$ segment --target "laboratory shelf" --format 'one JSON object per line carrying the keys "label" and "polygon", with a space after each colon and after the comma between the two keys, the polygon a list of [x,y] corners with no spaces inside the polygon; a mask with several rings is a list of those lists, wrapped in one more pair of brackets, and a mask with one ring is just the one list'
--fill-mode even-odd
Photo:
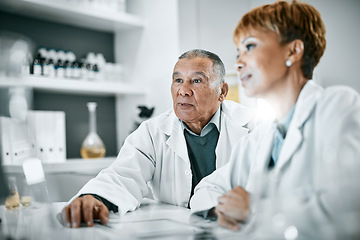
{"label": "laboratory shelf", "polygon": [[77,5],[69,1],[28,0],[0,0],[0,8],[4,11],[23,15],[34,18],[85,28],[99,31],[110,32],[115,32],[119,30],[124,30],[140,28],[144,27],[145,23],[142,19],[129,13],[112,11],[106,11],[99,9],[94,9]]}
{"label": "laboratory shelf", "polygon": [[39,76],[27,76],[22,78],[0,77],[0,87],[6,88],[11,87],[24,87],[47,91],[47,92],[66,93],[86,94],[106,96],[111,95],[143,95],[146,93],[144,89],[140,87],[135,84],[123,82],[96,81],[76,80],[72,80],[61,78],[50,78]]}
{"label": "laboratory shelf", "polygon": [[[98,173],[103,169],[109,166],[117,157],[107,157],[100,159],[69,159],[63,162],[59,163],[42,163],[45,174],[61,174],[65,173],[69,174],[88,175],[93,175]],[[19,164],[15,165],[4,165],[2,166],[5,173],[11,174],[12,173],[23,173],[22,165]]]}

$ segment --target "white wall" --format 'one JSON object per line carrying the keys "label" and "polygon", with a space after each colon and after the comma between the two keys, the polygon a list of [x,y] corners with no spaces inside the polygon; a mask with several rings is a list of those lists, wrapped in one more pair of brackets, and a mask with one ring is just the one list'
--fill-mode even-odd
{"label": "white wall", "polygon": [[[178,56],[185,51],[196,48],[203,48],[217,53],[224,62],[227,72],[234,72],[234,63],[237,52],[232,40],[233,31],[241,16],[253,7],[266,3],[272,2],[276,0],[151,0],[128,0],[129,11],[143,17],[147,21],[147,25],[143,30],[135,31],[124,36],[120,35],[116,36],[117,46],[121,46],[122,41],[127,48],[116,49],[116,60],[134,67],[134,74],[129,78],[136,82],[140,82],[143,87],[148,90],[147,105],[156,107],[155,116],[172,107],[172,101],[170,91],[171,75]],[[316,71],[316,75],[324,86],[343,84],[353,87],[360,92],[360,82],[357,75],[357,57],[360,53],[360,44],[356,44],[360,36],[360,28],[356,25],[360,24],[360,0],[305,0],[304,1],[314,5],[322,15],[327,29],[327,48]],[[128,42],[132,43],[133,50],[128,48]]]}
{"label": "white wall", "polygon": [[234,72],[234,63],[237,55],[236,48],[232,40],[233,32],[240,18],[250,7],[250,1],[240,0],[227,0],[223,1],[219,0],[179,0],[179,8],[180,50],[183,52],[195,48],[200,48],[208,50],[218,54],[223,61],[227,72]]}
{"label": "white wall", "polygon": [[[116,51],[116,60],[125,63],[129,63],[129,67],[134,67],[129,71],[134,73],[130,78],[132,82],[140,83],[143,88],[147,90],[148,94],[145,102],[149,106],[156,106],[155,115],[163,112],[172,107],[172,102],[170,90],[173,68],[177,60],[179,54],[178,19],[178,7],[177,0],[153,0],[149,1],[145,0],[132,0],[128,2],[128,11],[141,17],[146,21],[146,25],[144,29],[130,33],[125,36],[117,34],[116,39],[119,47]],[[133,44],[122,44],[123,42],[129,43]],[[134,49],[126,49],[130,46]],[[122,48],[122,45],[127,47]]]}
{"label": "white wall", "polygon": [[319,77],[325,86],[337,84],[342,84],[350,86],[360,92],[360,78],[357,72],[360,67],[359,65],[360,47],[359,41],[360,37],[360,0],[344,0],[340,1],[336,0],[308,0],[308,2],[316,7],[322,15],[327,31],[326,37],[327,39],[327,46],[323,57],[320,61],[318,68]]}
{"label": "white wall", "polygon": [[[232,41],[232,34],[235,27],[242,15],[253,7],[266,3],[276,2],[273,0],[179,0],[180,48],[182,52],[191,48],[204,48],[213,51],[219,55],[225,63],[227,72],[233,71],[233,65],[235,61],[236,52],[236,48]],[[360,54],[360,45],[358,42],[360,38],[360,0],[302,0],[313,5],[321,13],[327,29],[327,47],[323,57],[316,71],[316,75],[324,86],[338,84],[342,84],[350,86],[360,92],[360,80],[356,69],[360,69],[358,57]],[[190,7],[194,9],[185,9]],[[190,37],[187,33],[191,33]]]}

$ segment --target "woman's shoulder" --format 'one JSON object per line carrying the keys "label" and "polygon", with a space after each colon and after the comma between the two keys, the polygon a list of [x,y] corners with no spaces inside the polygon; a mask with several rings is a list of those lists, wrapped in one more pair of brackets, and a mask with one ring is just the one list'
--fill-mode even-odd
{"label": "woman's shoulder", "polygon": [[358,92],[354,89],[348,86],[339,85],[337,86],[330,86],[324,89],[323,96],[322,94],[321,102],[328,105],[331,104],[341,105],[344,107],[354,105],[359,105],[360,103],[360,96]]}
{"label": "woman's shoulder", "polygon": [[317,118],[321,120],[325,125],[332,124],[339,124],[340,122],[344,122],[351,121],[355,119],[360,120],[360,96],[358,92],[352,88],[347,86],[332,86],[325,88],[322,94],[317,103],[316,111],[317,113]]}

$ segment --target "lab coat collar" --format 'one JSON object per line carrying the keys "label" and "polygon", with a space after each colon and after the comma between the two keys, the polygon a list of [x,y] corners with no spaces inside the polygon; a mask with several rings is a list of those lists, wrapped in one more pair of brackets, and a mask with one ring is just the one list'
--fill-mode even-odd
{"label": "lab coat collar", "polygon": [[229,100],[226,100],[222,103],[221,108],[221,113],[227,117],[231,122],[236,122],[237,127],[238,126],[240,125],[244,127],[246,125],[254,118],[254,112],[240,104],[237,103]]}
{"label": "lab coat collar", "polygon": [[324,89],[320,86],[315,83],[310,79],[305,85],[300,93],[300,94],[296,103],[294,115],[289,127],[284,143],[280,152],[278,161],[274,169],[276,171],[280,171],[286,164],[291,158],[301,144],[303,140],[303,126],[313,111],[320,96]]}
{"label": "lab coat collar", "polygon": [[166,142],[167,145],[181,158],[186,161],[190,161],[189,160],[185,138],[183,133],[183,129],[180,122],[178,117],[176,116],[174,111],[171,111],[170,116],[169,114],[169,119],[165,121],[160,125],[160,129],[168,136],[168,140]]}
{"label": "lab coat collar", "polygon": [[[235,144],[248,130],[244,127],[253,117],[253,112],[239,104],[232,101],[225,100],[221,105],[221,125],[220,129],[219,142],[223,142],[222,138],[228,137],[230,142]],[[168,144],[170,148],[184,160],[189,161],[187,150],[186,142],[184,137],[182,128],[178,118],[173,111],[170,112],[169,119],[165,121],[160,125],[160,129],[169,137],[166,143]],[[219,154],[217,150],[220,147],[217,145],[216,153],[217,157],[217,161],[222,158]],[[231,146],[221,146],[220,148],[226,147],[231,149]],[[226,127],[227,123],[231,126]],[[228,131],[226,135],[225,131]]]}

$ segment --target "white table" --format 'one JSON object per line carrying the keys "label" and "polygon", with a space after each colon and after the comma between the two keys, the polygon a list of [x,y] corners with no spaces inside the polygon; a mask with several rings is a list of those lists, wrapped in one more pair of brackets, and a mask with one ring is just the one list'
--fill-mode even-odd
{"label": "white table", "polygon": [[230,231],[217,226],[215,222],[211,223],[200,219],[197,221],[203,226],[201,227],[190,224],[189,214],[191,213],[189,209],[166,204],[147,199],[141,204],[140,208],[121,217],[115,214],[110,214],[109,225],[105,226],[98,224],[91,228],[83,227],[77,229],[67,228],[62,226],[57,219],[58,214],[66,203],[53,203],[50,207],[34,208],[36,207],[25,208],[21,208],[17,210],[8,210],[1,206],[0,209],[0,216],[2,220],[1,227],[2,234],[0,237],[11,235],[18,239],[82,239],[86,240],[99,239],[179,239],[183,240],[192,239],[238,239],[245,238],[242,234]]}

